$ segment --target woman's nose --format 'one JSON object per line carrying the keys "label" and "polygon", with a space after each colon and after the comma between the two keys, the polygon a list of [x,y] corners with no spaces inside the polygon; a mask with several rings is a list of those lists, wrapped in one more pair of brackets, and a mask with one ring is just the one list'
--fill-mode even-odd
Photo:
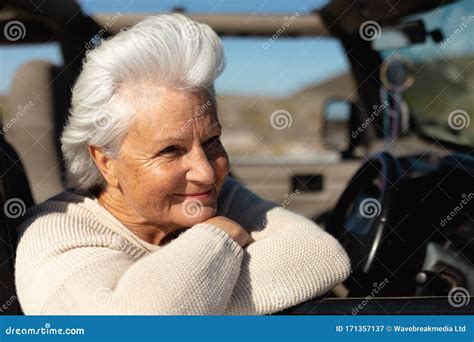
{"label": "woman's nose", "polygon": [[196,182],[201,183],[207,185],[211,185],[215,184],[216,180],[216,174],[212,164],[210,163],[208,158],[205,152],[201,147],[189,154],[189,170],[187,173],[186,177],[188,181]]}

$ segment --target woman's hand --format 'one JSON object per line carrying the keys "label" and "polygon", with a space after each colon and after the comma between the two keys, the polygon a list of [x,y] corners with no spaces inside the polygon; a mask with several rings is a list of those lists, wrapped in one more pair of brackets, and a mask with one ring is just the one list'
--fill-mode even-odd
{"label": "woman's hand", "polygon": [[232,239],[238,243],[240,247],[244,247],[254,241],[248,232],[240,225],[236,222],[226,217],[222,216],[215,216],[201,223],[205,223],[210,224],[226,232]]}

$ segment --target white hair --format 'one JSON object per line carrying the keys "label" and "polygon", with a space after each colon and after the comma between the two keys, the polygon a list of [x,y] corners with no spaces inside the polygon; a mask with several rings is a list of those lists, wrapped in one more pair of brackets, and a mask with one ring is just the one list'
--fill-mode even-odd
{"label": "white hair", "polygon": [[225,66],[223,47],[218,35],[207,25],[196,22],[180,14],[165,14],[147,18],[129,29],[121,32],[87,53],[82,70],[72,89],[72,99],[69,119],[64,129],[61,140],[66,167],[68,187],[85,190],[102,189],[105,185],[105,181],[90,155],[88,145],[97,146],[113,157],[117,156],[134,113],[130,102],[125,101],[124,96],[119,94],[119,86],[125,82],[141,82],[148,79],[158,86],[170,87],[177,90],[197,91],[206,89],[210,91],[212,101],[215,102],[213,82],[221,73]]}

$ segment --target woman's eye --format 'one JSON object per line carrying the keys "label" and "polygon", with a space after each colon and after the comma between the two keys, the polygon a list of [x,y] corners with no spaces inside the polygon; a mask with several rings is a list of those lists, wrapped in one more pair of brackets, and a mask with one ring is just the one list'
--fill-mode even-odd
{"label": "woman's eye", "polygon": [[207,150],[213,149],[216,148],[221,148],[222,146],[219,136],[215,136],[207,140],[204,144],[204,148]]}
{"label": "woman's eye", "polygon": [[169,146],[164,149],[160,151],[158,155],[175,155],[180,153],[181,151],[179,147],[180,146],[173,145],[171,146]]}

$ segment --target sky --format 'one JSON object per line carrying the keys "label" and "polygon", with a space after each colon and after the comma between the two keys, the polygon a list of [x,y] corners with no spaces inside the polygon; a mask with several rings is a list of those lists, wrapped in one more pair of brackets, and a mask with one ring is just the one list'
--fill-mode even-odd
{"label": "sky", "polygon": [[[348,70],[348,62],[339,43],[331,38],[279,38],[264,50],[263,45],[269,39],[259,38],[234,38],[222,38],[226,55],[226,69],[216,83],[217,92],[223,94],[249,94],[278,97],[290,95],[309,85],[313,85]],[[324,5],[326,0],[218,0],[159,0],[81,0],[80,4],[86,13],[155,13],[166,12],[175,7],[181,7],[190,13],[230,13],[265,14],[305,14]],[[33,45],[21,47],[0,47],[0,93],[7,92],[15,72],[20,65],[32,59],[45,59],[59,65],[63,62],[58,48],[54,43],[45,45]]]}

